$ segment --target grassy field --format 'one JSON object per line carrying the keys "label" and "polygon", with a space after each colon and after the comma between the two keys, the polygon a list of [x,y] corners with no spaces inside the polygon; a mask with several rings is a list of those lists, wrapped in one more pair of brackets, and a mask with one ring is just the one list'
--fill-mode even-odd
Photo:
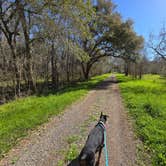
{"label": "grassy field", "polygon": [[140,139],[142,140],[147,151],[151,154],[152,158],[152,162],[154,166],[165,166],[166,164],[166,79],[159,77],[161,76],[155,75],[145,75],[142,80],[134,80],[133,81],[131,77],[125,77],[125,76],[121,74],[117,74],[117,78],[120,83],[120,87],[122,95],[123,98],[128,111],[135,120],[135,125],[136,131]]}
{"label": "grassy field", "polygon": [[4,105],[0,106],[0,157],[1,159],[4,153],[5,153],[12,147],[17,143],[18,139],[27,135],[28,130],[33,129],[37,126],[45,122],[53,115],[57,115],[61,113],[64,109],[75,101],[79,99],[86,94],[87,94],[88,90],[92,89],[93,88],[100,82],[107,78],[110,74],[105,74],[105,75],[93,77],[93,78],[86,82],[82,82],[78,83],[72,87],[72,86],[64,89],[54,94],[52,94],[45,96],[33,96],[17,100]]}

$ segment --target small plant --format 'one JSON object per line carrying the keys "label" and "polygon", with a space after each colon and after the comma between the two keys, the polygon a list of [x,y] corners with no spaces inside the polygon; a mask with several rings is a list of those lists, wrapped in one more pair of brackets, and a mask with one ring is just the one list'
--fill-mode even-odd
{"label": "small plant", "polygon": [[99,115],[97,114],[93,114],[89,117],[89,121],[92,122],[97,121],[99,117]]}
{"label": "small plant", "polygon": [[62,160],[58,161],[58,162],[57,166],[64,166],[64,162],[65,161]]}
{"label": "small plant", "polygon": [[65,161],[72,161],[74,159],[78,156],[79,152],[77,144],[73,143],[70,145],[70,147],[65,156]]}
{"label": "small plant", "polygon": [[152,103],[154,104],[150,103],[145,103],[143,106],[143,107],[148,114],[154,118],[156,118],[160,116],[161,116],[161,110],[159,110],[163,107],[162,106],[158,106],[157,103]]}
{"label": "small plant", "polygon": [[18,161],[18,157],[14,157],[11,161],[12,166],[13,165]]}

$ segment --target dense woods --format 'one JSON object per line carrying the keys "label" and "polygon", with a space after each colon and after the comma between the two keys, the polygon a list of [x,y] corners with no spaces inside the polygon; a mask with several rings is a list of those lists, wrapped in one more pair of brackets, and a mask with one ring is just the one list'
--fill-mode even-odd
{"label": "dense woods", "polygon": [[92,1],[90,0],[83,1],[71,0],[40,0],[1,0],[0,3],[0,94],[0,101],[3,103],[12,98],[30,94],[47,92],[50,89],[55,90],[79,80],[88,79],[90,76],[107,72],[116,69],[126,73],[126,75],[131,74],[136,78],[138,74],[140,78],[143,72],[143,64],[150,63],[143,53],[144,41],[143,37],[136,34],[133,28],[133,21],[129,19],[124,21],[121,16],[116,10],[116,6],[111,1],[103,0]]}

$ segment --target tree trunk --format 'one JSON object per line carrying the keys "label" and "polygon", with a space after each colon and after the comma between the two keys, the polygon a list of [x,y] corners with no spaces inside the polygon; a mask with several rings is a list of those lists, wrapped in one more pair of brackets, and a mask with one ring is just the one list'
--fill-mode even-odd
{"label": "tree trunk", "polygon": [[124,65],[125,76],[128,76],[130,71],[130,62],[127,58],[127,60],[125,60],[125,67]]}
{"label": "tree trunk", "polygon": [[139,65],[139,70],[138,68],[139,72],[139,79],[142,79],[142,69],[143,67],[141,62]]}
{"label": "tree trunk", "polygon": [[16,83],[15,86],[15,94],[16,96],[20,96],[20,85],[21,87],[20,82],[20,75],[19,70],[17,64],[17,60],[16,56],[15,49],[12,44],[13,43],[9,42],[10,47],[13,60],[13,66]]}
{"label": "tree trunk", "polygon": [[134,77],[136,80],[137,76],[137,65],[138,64],[134,63]]}
{"label": "tree trunk", "polygon": [[92,65],[91,65],[88,63],[83,64],[82,62],[81,67],[82,65],[82,70],[84,77],[85,80],[88,80],[89,78],[90,68],[91,70]]}
{"label": "tree trunk", "polygon": [[58,86],[58,82],[59,78],[58,80],[57,64],[57,60],[55,56],[55,52],[54,43],[52,43],[51,54],[50,53],[51,57],[51,71],[52,85],[53,89],[57,88]]}
{"label": "tree trunk", "polygon": [[32,59],[30,51],[30,44],[29,31],[27,25],[26,19],[24,11],[24,8],[20,1],[16,1],[17,9],[20,19],[23,31],[25,41],[25,45],[26,49],[25,48],[26,60],[26,64],[28,83],[29,90],[35,91],[36,87],[35,89],[35,86],[32,75]]}
{"label": "tree trunk", "polygon": [[71,64],[71,77],[72,81],[76,79],[78,77],[74,76],[74,66],[76,66],[74,62],[74,59],[72,57]]}
{"label": "tree trunk", "polygon": [[70,61],[69,53],[67,53],[66,57],[67,55],[66,62],[66,71],[67,81],[69,84],[70,80],[70,63],[69,65]]}
{"label": "tree trunk", "polygon": [[13,69],[15,78],[16,84],[14,83],[15,86],[14,87],[15,94],[16,96],[20,96],[20,77],[19,70],[17,65],[16,46],[16,41],[13,41],[12,34],[7,27],[7,24],[6,27],[6,34],[4,29],[4,34],[7,40],[8,44],[10,48],[12,59],[13,60],[12,69]]}
{"label": "tree trunk", "polygon": [[125,76],[128,76],[129,72],[128,70],[128,66],[126,62],[125,64],[125,70],[124,68],[125,73]]}

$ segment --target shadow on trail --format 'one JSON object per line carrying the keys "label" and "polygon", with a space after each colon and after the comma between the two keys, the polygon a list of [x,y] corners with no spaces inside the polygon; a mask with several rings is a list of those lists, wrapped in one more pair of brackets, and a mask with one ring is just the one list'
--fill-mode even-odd
{"label": "shadow on trail", "polygon": [[51,94],[56,94],[60,95],[64,93],[77,91],[80,90],[96,90],[107,89],[108,86],[112,83],[118,83],[115,77],[110,77],[103,81],[100,81],[97,83],[92,82],[94,81],[93,79],[86,81],[78,82],[74,82],[69,85],[67,85],[62,88],[58,89],[54,91],[52,90],[48,91],[45,93],[39,93],[35,95],[40,96],[47,96]]}
{"label": "shadow on trail", "polygon": [[81,166],[79,164],[78,157],[76,158],[70,162],[67,166]]}
{"label": "shadow on trail", "polygon": [[93,89],[98,90],[106,90],[110,85],[114,83],[115,84],[119,83],[116,79],[116,78],[112,76],[112,77],[109,78],[104,81],[98,85]]}
{"label": "shadow on trail", "polygon": [[[38,83],[37,86],[36,92],[31,92],[31,95],[34,95],[39,97],[53,95],[60,95],[68,92],[72,92],[80,90],[98,90],[107,89],[110,84],[113,83],[118,83],[115,77],[113,76],[109,78],[108,78],[104,81],[100,80],[97,84],[95,79],[91,79],[87,81],[73,82],[72,82],[68,85],[66,84],[62,85],[57,88],[53,89],[51,83],[47,84],[47,85],[44,83]],[[1,92],[0,95],[0,104],[4,104],[5,102],[10,101],[15,99],[14,96],[14,91],[12,87],[5,87],[9,89],[10,90],[5,89],[2,87],[0,87],[0,91],[6,92],[6,95],[8,96],[1,96]],[[29,96],[26,94],[28,90],[27,86],[25,85],[21,87],[25,87],[22,89],[21,90],[21,96],[25,96],[23,97]],[[6,99],[3,101],[4,97]],[[3,90],[1,89],[3,88]]]}

